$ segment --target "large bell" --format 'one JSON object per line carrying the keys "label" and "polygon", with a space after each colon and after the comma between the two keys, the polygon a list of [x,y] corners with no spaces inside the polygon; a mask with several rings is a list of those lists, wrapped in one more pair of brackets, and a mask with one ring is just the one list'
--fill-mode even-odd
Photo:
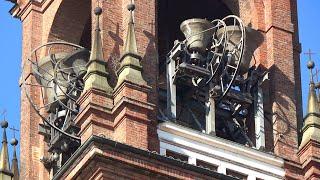
{"label": "large bell", "polygon": [[[33,63],[32,70],[34,75],[37,81],[40,85],[44,87],[44,103],[47,104],[51,104],[47,107],[46,107],[48,112],[52,112],[53,111],[57,108],[58,104],[57,100],[55,103],[55,95],[53,87],[54,87],[54,61],[58,61],[64,58],[67,54],[65,53],[58,53],[56,54],[52,54],[43,58],[39,60],[37,65]],[[65,99],[64,94],[61,92],[58,97],[61,100]]]}
{"label": "large bell", "polygon": [[[257,47],[261,44],[263,38],[259,32],[252,29],[246,26],[245,31],[245,35],[244,44],[243,51],[244,51],[242,60],[241,61],[239,68],[239,74],[244,74],[248,72],[253,55],[253,53]],[[226,49],[227,51],[231,51],[238,47],[234,46],[239,45],[240,42],[242,37],[242,33],[240,27],[231,25],[232,26],[227,26],[226,29],[222,28],[218,29],[217,32],[217,36],[220,40],[225,30],[226,31],[228,38],[228,42]],[[240,50],[235,56],[232,56],[231,62],[232,66],[238,64],[240,54]]]}
{"label": "large bell", "polygon": [[[37,65],[33,64],[32,70],[35,77],[38,83],[43,86],[45,90],[44,93],[45,103],[51,104],[47,108],[47,112],[53,112],[57,108],[59,104],[58,100],[61,102],[66,103],[67,99],[66,93],[69,86],[68,81],[68,75],[75,74],[81,78],[86,72],[86,64],[88,61],[89,55],[89,51],[85,50],[86,51],[81,50],[70,53],[62,53],[52,54],[41,59],[39,61]],[[56,73],[56,77],[54,77],[55,65],[56,62],[60,62],[58,70],[60,70]],[[57,82],[59,84],[53,84]]]}
{"label": "large bell", "polygon": [[69,67],[72,67],[73,72],[75,73],[77,77],[82,78],[86,74],[87,70],[87,69],[86,65],[89,59],[90,53],[87,49],[80,49],[70,54],[69,55],[69,56],[64,59],[66,59],[64,63],[66,65]]}
{"label": "large bell", "polygon": [[185,20],[180,26],[181,31],[183,32],[185,36],[187,41],[186,44],[188,48],[189,51],[192,52],[205,53],[206,49],[210,42],[211,42],[213,33],[214,33],[213,24],[208,21],[209,20],[203,19],[188,19],[190,20]]}
{"label": "large bell", "polygon": [[[239,45],[242,37],[242,32],[239,26],[228,26],[225,28],[221,28],[217,30],[217,36],[219,39],[223,36],[224,32],[227,34],[228,42],[226,47],[224,49],[230,52],[231,52],[235,49],[237,49],[237,47],[235,46]],[[240,74],[243,74],[247,72],[249,68],[251,60],[251,57],[249,58],[245,56],[246,50],[245,46],[244,48],[244,54],[239,67],[240,68],[239,71]],[[232,56],[231,62],[231,65],[237,65],[239,60],[240,52],[240,48],[235,56]]]}

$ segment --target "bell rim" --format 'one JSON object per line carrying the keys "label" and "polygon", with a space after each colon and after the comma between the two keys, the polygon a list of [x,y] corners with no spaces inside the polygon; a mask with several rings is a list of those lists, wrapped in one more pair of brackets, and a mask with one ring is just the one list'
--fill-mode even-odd
{"label": "bell rim", "polygon": [[199,22],[205,24],[210,25],[212,26],[211,22],[206,19],[198,18],[191,18],[193,19],[188,19],[183,21],[180,25],[180,30],[183,31],[183,29],[188,23],[193,22]]}

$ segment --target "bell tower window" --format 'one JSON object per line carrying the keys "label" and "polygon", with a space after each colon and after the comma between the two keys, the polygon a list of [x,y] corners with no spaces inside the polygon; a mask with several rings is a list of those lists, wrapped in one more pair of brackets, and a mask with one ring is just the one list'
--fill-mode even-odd
{"label": "bell tower window", "polygon": [[[231,44],[246,41],[245,36],[245,28],[241,20],[237,17],[240,26],[236,26],[234,19],[230,18],[236,16],[228,16],[234,14],[225,3],[221,0],[214,1],[210,0],[200,0],[195,2],[194,0],[162,0],[158,2],[158,43],[159,65],[159,108],[160,120],[172,120],[178,124],[213,135],[253,147],[254,133],[254,110],[252,102],[253,94],[247,99],[239,95],[250,94],[252,89],[248,90],[243,87],[249,86],[246,80],[253,73],[246,67],[250,65],[251,57],[247,58],[246,54],[239,58],[248,60],[246,61],[241,61],[242,65],[234,68],[242,69],[238,71],[230,71],[225,68],[219,72],[223,75],[210,80],[201,88],[193,81],[202,81],[200,73],[206,74],[201,70],[196,70],[197,73],[192,70],[204,67],[203,55],[210,59],[210,55],[215,56],[211,46],[204,47],[206,52],[213,52],[213,54],[203,54],[199,49],[199,52],[188,52],[174,60],[168,59],[168,55],[173,47],[178,47],[173,43],[177,40],[184,48],[182,51],[192,50],[188,40],[183,42],[186,38],[182,31],[189,33],[196,29],[188,29],[196,26],[200,32],[212,25],[211,20],[224,19],[225,26],[229,28],[216,30],[216,34],[211,37],[211,42],[218,39],[220,35],[230,33],[224,37],[233,37],[232,42],[226,38],[227,44],[222,48],[229,49],[222,53],[222,60],[216,63],[216,68],[221,61],[222,66],[229,67],[228,63],[233,64],[230,57],[228,61],[226,56],[231,55],[235,47],[241,46]],[[210,94],[210,90],[222,91],[226,92],[222,97],[226,97],[223,101],[219,99],[207,101],[212,98]],[[172,67],[171,76],[168,68],[168,61],[176,63]],[[225,83],[236,76],[235,80],[230,80],[230,91],[226,89]],[[174,101],[174,111],[168,109],[170,100]],[[187,64],[191,69],[183,70],[182,64]],[[168,83],[168,77],[172,77],[174,82]],[[171,84],[175,87],[168,90],[168,84]],[[214,71],[209,71],[205,76],[210,76]],[[194,59],[202,60],[195,64]],[[239,36],[234,36],[236,30]],[[189,60],[185,57],[191,54]],[[195,55],[202,53],[202,55],[195,57]],[[172,97],[171,91],[175,91]],[[232,9],[239,9],[233,6]],[[234,62],[241,62],[235,59]],[[207,121],[210,119],[215,119],[212,121]],[[239,53],[246,50],[240,50]],[[189,19],[193,20],[185,22]],[[209,83],[211,80],[215,82]],[[210,87],[210,83],[214,86]]]}

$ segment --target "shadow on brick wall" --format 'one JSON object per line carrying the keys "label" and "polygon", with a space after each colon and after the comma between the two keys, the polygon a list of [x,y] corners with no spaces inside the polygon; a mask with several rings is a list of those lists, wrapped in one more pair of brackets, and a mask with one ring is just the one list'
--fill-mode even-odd
{"label": "shadow on brick wall", "polygon": [[117,82],[117,78],[116,71],[118,70],[120,63],[119,61],[120,57],[120,47],[122,47],[124,43],[122,38],[120,36],[120,30],[119,23],[117,23],[116,26],[116,32],[108,31],[108,35],[111,37],[114,42],[114,44],[111,52],[109,56],[107,61],[108,63],[109,80],[109,84],[113,87],[115,87]]}
{"label": "shadow on brick wall", "polygon": [[268,90],[269,93],[266,93],[265,106],[265,118],[266,138],[266,142],[267,150],[273,151],[275,144],[281,143],[282,145],[290,147],[294,149],[298,147],[297,141],[298,143],[297,131],[298,133],[297,124],[296,110],[295,87],[295,83],[291,81],[288,77],[288,75],[284,73],[284,70],[280,69],[275,65],[272,65],[268,70],[270,73],[270,80]]}

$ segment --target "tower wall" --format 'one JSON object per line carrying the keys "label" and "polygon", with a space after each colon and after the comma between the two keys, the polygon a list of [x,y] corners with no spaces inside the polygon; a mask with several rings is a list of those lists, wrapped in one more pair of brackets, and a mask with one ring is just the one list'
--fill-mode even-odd
{"label": "tower wall", "polygon": [[[250,0],[238,1],[224,0],[230,10],[241,17],[246,25],[249,25],[263,34],[264,41],[254,53],[257,63],[270,72],[270,83],[266,91],[265,112],[266,141],[267,149],[284,158],[289,163],[288,176],[294,176],[290,170],[299,162],[296,154],[298,149],[298,130],[302,125],[301,91],[299,59],[300,47],[298,37],[296,1],[286,0]],[[112,123],[129,110],[131,115],[150,120],[149,124],[143,124],[142,131],[143,136],[150,136],[151,140],[147,138],[145,143],[154,144],[154,148],[149,145],[140,145],[150,149],[159,151],[157,141],[152,138],[157,137],[156,126],[156,120],[158,99],[158,54],[157,45],[158,41],[157,30],[157,12],[158,0],[135,0],[136,8],[134,15],[135,27],[138,50],[138,54],[142,56],[143,76],[151,90],[147,93],[146,99],[142,99],[141,103],[151,103],[155,109],[146,111],[136,110],[133,105],[124,104],[121,112],[114,111],[112,115],[103,115],[99,112],[94,116],[96,124],[91,127],[92,131],[87,132],[84,139],[88,139],[92,134],[109,136],[113,139],[139,147],[140,139],[135,137],[137,132],[130,128],[134,126],[131,120],[126,121],[118,127],[112,126],[111,131],[116,133],[106,133],[105,122],[106,116]],[[86,21],[96,4],[96,0],[91,1],[61,0],[48,0],[39,2],[33,1],[17,1],[20,9],[17,13],[23,24],[23,48],[22,65],[32,49],[46,42],[56,40],[63,40],[79,44]],[[109,0],[102,3],[103,13],[101,17],[101,23],[104,58],[108,64],[109,82],[111,86],[115,87],[117,80],[116,71],[119,66],[119,58],[121,54],[127,29],[128,19],[128,12],[126,7],[130,0]],[[39,160],[45,153],[47,148],[43,141],[43,137],[38,134],[38,126],[41,122],[22,91],[21,98],[21,153],[21,177],[27,179],[47,179],[49,173]],[[27,89],[35,101],[39,103],[39,88],[33,88]],[[129,88],[129,96],[139,95],[142,93]],[[121,99],[125,95],[121,94],[113,97],[114,101]],[[82,117],[84,122],[90,115]],[[26,68],[25,73],[30,73],[30,69]],[[96,22],[93,17],[92,23]],[[137,101],[140,97],[135,97]]]}

